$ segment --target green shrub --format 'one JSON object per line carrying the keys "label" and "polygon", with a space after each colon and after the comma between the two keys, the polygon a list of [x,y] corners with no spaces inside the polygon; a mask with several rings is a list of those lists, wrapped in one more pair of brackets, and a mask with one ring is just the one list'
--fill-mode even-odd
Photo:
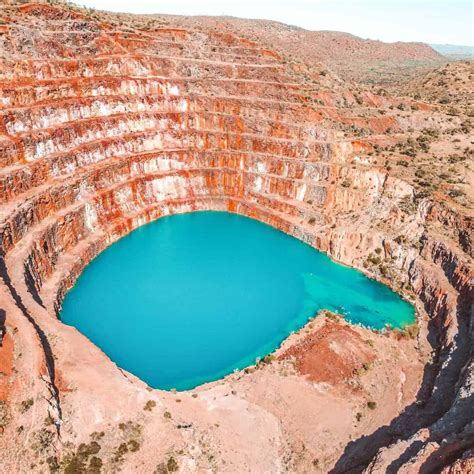
{"label": "green shrub", "polygon": [[153,400],[148,400],[145,405],[143,409],[146,411],[152,411],[153,408],[156,407],[156,402]]}
{"label": "green shrub", "polygon": [[373,264],[373,265],[377,265],[381,263],[381,258],[372,254],[371,254],[367,257],[367,261]]}
{"label": "green shrub", "polygon": [[20,407],[20,411],[21,413],[25,413],[33,406],[34,402],[33,398],[30,398],[26,400],[21,402]]}

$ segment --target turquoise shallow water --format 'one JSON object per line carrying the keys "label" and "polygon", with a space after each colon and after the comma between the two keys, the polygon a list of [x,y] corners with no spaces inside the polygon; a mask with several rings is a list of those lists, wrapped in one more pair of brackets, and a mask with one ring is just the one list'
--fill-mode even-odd
{"label": "turquoise shallow water", "polygon": [[64,300],[61,318],[64,323],[74,326],[104,351],[114,362],[156,388],[185,390],[222,377],[237,368],[248,366],[275,349],[291,332],[300,328],[322,308],[344,314],[349,321],[378,329],[388,325],[401,327],[414,321],[414,308],[388,288],[366,277],[356,270],[334,263],[326,256],[300,241],[255,220],[224,212],[199,212],[162,218],[138,229],[114,244],[99,255],[88,265]]}

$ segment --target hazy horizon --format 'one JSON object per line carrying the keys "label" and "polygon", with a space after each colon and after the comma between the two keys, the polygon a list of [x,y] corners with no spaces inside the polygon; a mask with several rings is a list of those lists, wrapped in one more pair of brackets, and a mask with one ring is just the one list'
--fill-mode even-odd
{"label": "hazy horizon", "polygon": [[432,44],[447,44],[461,46],[474,46],[473,19],[473,6],[471,1],[463,0],[440,1],[442,0],[297,0],[290,3],[280,0],[254,2],[250,0],[231,1],[205,0],[198,2],[190,0],[165,0],[156,3],[145,0],[78,0],[78,5],[117,12],[143,14],[169,14],[195,16],[224,16],[260,20],[271,20],[315,31],[337,31],[349,33],[360,37],[387,42],[422,42]]}

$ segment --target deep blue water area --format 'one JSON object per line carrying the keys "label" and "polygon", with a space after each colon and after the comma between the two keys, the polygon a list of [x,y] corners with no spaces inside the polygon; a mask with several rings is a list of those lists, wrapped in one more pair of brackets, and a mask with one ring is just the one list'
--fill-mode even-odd
{"label": "deep blue water area", "polygon": [[399,328],[414,321],[414,308],[387,287],[368,278],[358,271],[333,262],[325,255],[300,241],[256,220],[225,212],[198,212],[165,217],[138,229],[116,242],[100,254],[87,266],[65,298],[60,316],[64,323],[74,326],[98,346],[120,367],[134,374],[155,388],[185,390],[222,377],[236,369],[246,367],[275,349],[291,332],[299,329],[322,308],[343,314],[350,322],[381,330],[387,325]]}

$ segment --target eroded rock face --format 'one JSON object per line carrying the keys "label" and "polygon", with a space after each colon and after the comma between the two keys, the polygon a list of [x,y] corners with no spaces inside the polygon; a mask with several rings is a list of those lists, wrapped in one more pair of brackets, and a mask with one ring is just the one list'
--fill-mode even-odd
{"label": "eroded rock face", "polygon": [[[252,41],[208,27],[184,28],[171,19],[129,18],[39,3],[5,6],[0,11],[0,240],[1,250],[0,310],[5,314],[6,334],[0,348],[0,445],[2,470],[91,469],[133,469],[147,473],[156,469],[256,471],[335,470],[440,469],[462,455],[472,441],[472,218],[463,209],[420,194],[410,181],[389,172],[379,159],[378,146],[397,143],[409,128],[421,129],[424,115],[440,114],[426,104],[352,89],[330,74],[302,63],[287,64],[282,55]],[[65,293],[91,259],[118,238],[149,221],[169,214],[209,209],[236,212],[266,222],[387,283],[413,300],[418,310],[419,336],[381,335],[322,318],[299,335],[305,340],[289,338],[274,361],[179,395],[152,390],[117,367],[87,339],[56,319]],[[325,378],[314,369],[314,361],[324,356],[329,364]],[[392,111],[399,105],[417,108],[410,119]],[[337,364],[337,377],[329,370],[331,360]],[[340,343],[345,351],[331,352]]]}

